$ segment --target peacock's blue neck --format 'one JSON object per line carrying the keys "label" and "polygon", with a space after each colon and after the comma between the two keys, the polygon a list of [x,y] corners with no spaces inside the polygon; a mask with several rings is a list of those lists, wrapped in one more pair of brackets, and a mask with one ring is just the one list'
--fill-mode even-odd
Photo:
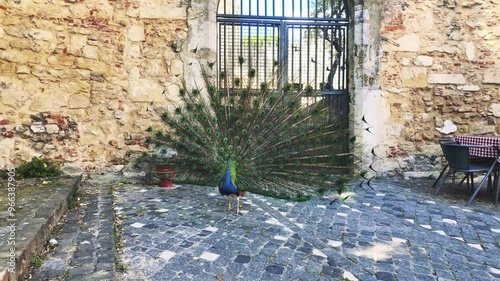
{"label": "peacock's blue neck", "polygon": [[229,169],[230,168],[226,169],[223,179],[223,182],[226,184],[230,184],[231,182],[231,174]]}

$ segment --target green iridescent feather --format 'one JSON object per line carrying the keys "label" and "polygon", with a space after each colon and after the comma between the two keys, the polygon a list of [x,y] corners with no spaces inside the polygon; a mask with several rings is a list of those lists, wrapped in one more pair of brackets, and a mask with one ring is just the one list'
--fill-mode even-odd
{"label": "green iridescent feather", "polygon": [[176,168],[176,181],[203,185],[216,186],[222,177],[227,161],[231,160],[231,176],[239,189],[278,198],[305,200],[315,193],[331,190],[344,191],[349,178],[354,175],[356,158],[349,152],[352,148],[353,138],[349,139],[348,125],[331,117],[330,97],[310,96],[311,92],[295,91],[288,84],[278,91],[276,86],[280,78],[261,84],[259,89],[252,89],[252,80],[255,76],[254,70],[250,72],[244,88],[241,79],[238,89],[218,89],[210,83],[209,75],[204,71],[205,86],[199,89],[181,90],[177,99],[171,99],[176,109],[161,116],[166,125],[165,130],[155,130],[147,141],[157,147],[166,147],[174,149],[178,154],[169,160]]}

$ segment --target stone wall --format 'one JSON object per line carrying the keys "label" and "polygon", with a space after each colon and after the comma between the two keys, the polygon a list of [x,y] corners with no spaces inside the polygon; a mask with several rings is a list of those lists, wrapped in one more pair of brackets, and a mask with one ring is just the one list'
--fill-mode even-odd
{"label": "stone wall", "polygon": [[30,160],[32,156],[45,155],[49,158],[65,161],[68,167],[80,170],[122,163],[128,152],[143,150],[144,133],[148,126],[158,124],[160,114],[168,108],[167,98],[176,96],[184,78],[184,69],[190,65],[189,57],[198,58],[187,50],[191,44],[189,24],[193,16],[198,20],[207,20],[207,0],[202,7],[193,7],[186,1],[144,0],[131,1],[125,0],[78,0],[36,1],[19,0],[0,2],[0,133],[0,168]]}
{"label": "stone wall", "polygon": [[[387,106],[391,115],[385,124],[380,124],[386,133],[379,139],[378,151],[383,160],[380,166],[385,170],[399,169],[404,170],[433,170],[436,155],[441,155],[440,148],[436,145],[438,139],[448,135],[466,134],[475,135],[497,135],[500,129],[497,124],[500,116],[500,24],[500,1],[466,0],[462,1],[448,0],[422,0],[420,1],[385,1],[381,7],[380,48],[380,70],[379,75],[380,87],[384,93]],[[419,164],[415,159],[423,161]]]}
{"label": "stone wall", "polygon": [[[184,80],[188,86],[196,85],[200,74],[200,62],[215,62],[216,35],[215,20],[217,0],[205,0],[14,0],[0,2],[0,168],[27,160],[36,155],[42,155],[65,162],[68,169],[89,169],[123,163],[128,153],[142,150],[146,127],[159,124],[159,115],[169,108],[168,98],[174,99]],[[497,120],[500,116],[500,24],[499,0],[353,0],[349,2],[352,16],[351,35],[351,92],[354,97],[352,110],[354,122],[353,133],[359,136],[368,163],[376,162],[375,168],[379,171],[415,172],[437,170],[441,153],[435,141],[446,135],[462,134],[497,135]]]}

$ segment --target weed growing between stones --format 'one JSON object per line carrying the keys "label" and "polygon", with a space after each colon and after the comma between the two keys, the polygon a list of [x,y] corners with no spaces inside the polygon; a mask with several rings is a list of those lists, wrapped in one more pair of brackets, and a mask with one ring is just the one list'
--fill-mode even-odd
{"label": "weed growing between stones", "polygon": [[30,266],[33,268],[40,268],[42,264],[43,260],[42,255],[38,254],[33,256],[30,262]]}
{"label": "weed growing between stones", "polygon": [[61,175],[61,171],[56,167],[55,163],[51,162],[43,157],[33,157],[30,162],[26,162],[22,164],[16,168],[16,172],[17,176],[21,179],[28,178],[38,178],[53,177]]}
{"label": "weed growing between stones", "polygon": [[[117,272],[125,273],[129,270],[129,266],[123,263],[120,255],[123,253],[124,246],[122,242],[122,235],[123,231],[122,222],[128,217],[116,214],[116,210],[113,209],[113,222],[114,220],[113,229],[113,235],[115,246],[115,252],[116,250],[115,259],[115,265]],[[116,185],[112,187],[112,196],[116,190],[117,186]]]}

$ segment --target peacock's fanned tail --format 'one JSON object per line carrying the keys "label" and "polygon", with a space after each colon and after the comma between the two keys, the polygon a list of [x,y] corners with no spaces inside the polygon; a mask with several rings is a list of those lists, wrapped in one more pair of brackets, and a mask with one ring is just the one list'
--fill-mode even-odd
{"label": "peacock's fanned tail", "polygon": [[179,100],[171,103],[175,106],[174,112],[164,113],[161,118],[167,125],[167,131],[157,131],[147,140],[157,146],[174,148],[178,155],[169,161],[176,167],[176,182],[185,182],[215,186],[220,180],[228,159],[234,163],[237,174],[235,181],[239,189],[268,196],[301,200],[316,192],[335,189],[340,191],[345,188],[346,177],[352,170],[355,159],[346,146],[349,142],[346,126],[328,119],[329,106],[322,101],[306,104],[304,91],[293,91],[287,86],[278,91],[276,86],[278,78],[274,81],[260,85],[260,90],[251,90],[250,86],[245,88],[221,90],[210,84],[205,72],[206,84],[202,89],[180,90]]}

